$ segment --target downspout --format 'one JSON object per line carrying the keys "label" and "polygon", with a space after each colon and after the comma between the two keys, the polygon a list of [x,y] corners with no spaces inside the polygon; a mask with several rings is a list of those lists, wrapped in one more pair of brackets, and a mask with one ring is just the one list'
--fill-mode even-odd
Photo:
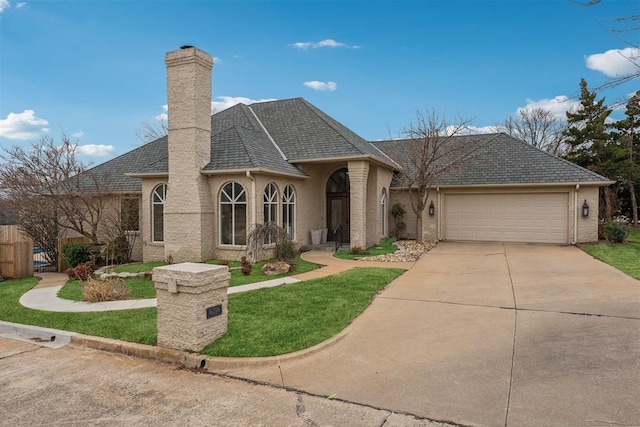
{"label": "downspout", "polygon": [[247,178],[251,180],[251,191],[252,199],[251,218],[251,222],[250,227],[256,224],[257,213],[256,190],[256,183],[255,179],[251,174],[251,172],[247,170],[245,173]]}
{"label": "downspout", "polygon": [[435,240],[440,241],[442,238],[442,231],[441,233],[442,227],[442,196],[439,187],[436,187],[437,195],[437,222],[436,220],[437,228],[437,233],[436,235],[437,239]]}
{"label": "downspout", "polygon": [[579,216],[578,201],[579,197],[578,192],[580,188],[580,184],[576,184],[576,186],[574,192],[574,222],[573,233],[572,244],[576,245],[577,241],[578,226]]}

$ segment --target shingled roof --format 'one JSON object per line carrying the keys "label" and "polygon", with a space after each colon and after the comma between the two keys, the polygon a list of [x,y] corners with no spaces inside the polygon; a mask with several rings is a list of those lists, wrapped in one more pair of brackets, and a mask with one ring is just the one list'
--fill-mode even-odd
{"label": "shingled roof", "polygon": [[[307,175],[295,164],[307,161],[361,157],[372,158],[393,168],[391,158],[409,154],[402,146],[407,140],[368,142],[302,98],[295,98],[247,105],[239,104],[212,115],[211,160],[202,170],[206,172],[241,170],[255,170],[303,177]],[[606,178],[529,145],[503,133],[454,137],[453,142],[472,146],[472,160],[466,165],[439,177],[436,185],[496,185],[513,184],[598,183],[608,182]],[[95,167],[90,171],[109,192],[141,192],[141,176],[168,174],[167,136],[165,136]],[[396,177],[391,187],[402,186]]]}
{"label": "shingled roof", "polygon": [[[467,135],[452,138],[451,143],[466,145],[470,160],[463,165],[439,176],[435,185],[445,186],[527,184],[584,184],[609,182],[607,178],[543,151],[504,133],[491,134]],[[375,146],[400,163],[403,161],[399,156],[411,154],[401,148],[408,140],[376,141]],[[396,178],[392,186],[402,186],[400,180]]]}
{"label": "shingled roof", "polygon": [[[257,170],[290,175],[307,176],[295,163],[329,158],[364,157],[374,158],[392,167],[392,162],[381,152],[362,138],[302,98],[296,98],[249,105],[239,104],[212,115],[211,160],[202,171]],[[168,161],[167,136],[161,138],[95,167],[91,171],[113,192],[135,192],[141,190],[140,176],[168,174]]]}

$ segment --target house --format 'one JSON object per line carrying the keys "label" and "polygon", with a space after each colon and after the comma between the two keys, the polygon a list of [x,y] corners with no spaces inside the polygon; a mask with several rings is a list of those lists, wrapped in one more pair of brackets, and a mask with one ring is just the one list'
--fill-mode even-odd
{"label": "house", "polygon": [[[397,166],[392,157],[400,141],[368,142],[305,100],[298,98],[245,105],[241,104],[210,116],[212,57],[192,46],[166,54],[169,125],[168,136],[149,143],[96,167],[92,170],[119,198],[123,215],[139,217],[137,257],[145,261],[170,257],[175,261],[201,261],[214,258],[237,259],[244,254],[248,231],[253,224],[274,221],[285,229],[298,247],[310,243],[312,230],[328,229],[328,240],[340,239],[354,246],[368,247],[390,235],[390,207],[398,202],[410,207],[408,192],[393,175]],[[529,146],[504,134],[467,136],[489,160],[474,162],[471,167],[441,177],[431,196],[432,207],[423,224],[424,238],[451,240],[488,240],[569,244],[597,240],[598,187],[610,184],[605,178]],[[412,215],[408,207],[408,237],[412,237]],[[582,207],[589,205],[590,213],[583,217]]]}

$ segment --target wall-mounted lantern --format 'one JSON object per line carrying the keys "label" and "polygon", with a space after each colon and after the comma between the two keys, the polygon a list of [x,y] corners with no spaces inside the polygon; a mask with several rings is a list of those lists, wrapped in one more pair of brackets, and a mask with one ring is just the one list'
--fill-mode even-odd
{"label": "wall-mounted lantern", "polygon": [[432,216],[435,214],[435,207],[433,201],[431,201],[428,208],[428,213],[431,217]]}
{"label": "wall-mounted lantern", "polygon": [[589,213],[589,206],[585,198],[583,205],[582,206],[582,217],[588,217]]}

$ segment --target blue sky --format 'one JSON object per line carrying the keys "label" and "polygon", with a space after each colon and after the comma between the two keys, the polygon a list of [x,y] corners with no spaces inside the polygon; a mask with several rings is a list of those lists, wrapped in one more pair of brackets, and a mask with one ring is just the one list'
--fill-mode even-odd
{"label": "blue sky", "polygon": [[[630,47],[611,30],[614,18],[640,13],[637,1],[607,0],[587,9],[567,0],[527,1],[213,1],[70,1],[0,0],[0,146],[27,145],[45,134],[58,138],[62,131],[78,142],[84,161],[100,163],[142,144],[136,134],[144,121],[153,122],[166,104],[165,53],[189,43],[216,57],[213,73],[213,99],[218,110],[240,99],[257,100],[303,97],[368,140],[385,139],[396,134],[415,117],[416,111],[438,110],[453,120],[458,114],[474,118],[476,127],[497,125],[521,108],[536,106],[549,108],[560,115],[576,101],[557,102],[558,97],[575,97],[581,76],[593,87],[605,82],[609,76],[628,71],[629,64],[616,51]],[[638,80],[600,94],[613,102],[638,89]],[[624,34],[628,41],[640,45],[637,32]]]}

